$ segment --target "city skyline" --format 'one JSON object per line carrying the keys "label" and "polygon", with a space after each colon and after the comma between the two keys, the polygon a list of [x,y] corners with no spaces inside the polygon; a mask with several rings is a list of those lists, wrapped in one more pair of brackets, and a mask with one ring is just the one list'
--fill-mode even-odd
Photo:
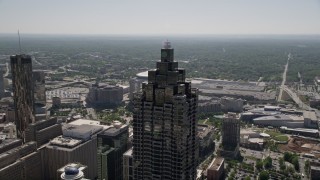
{"label": "city skyline", "polygon": [[[37,0],[33,0],[26,2],[14,0],[12,1],[0,0],[0,17],[5,17],[0,19],[2,26],[0,33],[15,33],[19,28],[22,33],[49,34],[140,34],[144,35],[157,34],[319,34],[320,30],[320,25],[317,21],[320,17],[320,1],[316,0],[304,2],[296,0],[291,1],[285,0],[280,2],[276,1],[262,1],[245,0],[240,2],[234,1],[209,1],[205,0],[200,3],[191,1],[177,1],[171,2],[167,0],[150,2],[145,0],[133,1],[95,1],[94,3],[82,0],[74,1],[63,1],[45,2]],[[27,9],[29,13],[22,13]]]}

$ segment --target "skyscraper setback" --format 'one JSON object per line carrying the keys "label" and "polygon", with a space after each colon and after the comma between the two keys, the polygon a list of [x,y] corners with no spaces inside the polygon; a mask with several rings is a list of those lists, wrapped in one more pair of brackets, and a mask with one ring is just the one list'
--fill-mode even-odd
{"label": "skyscraper setback", "polygon": [[18,137],[25,141],[25,130],[27,125],[34,122],[34,98],[32,72],[32,61],[30,55],[15,55],[10,57],[11,63],[12,79],[14,99],[14,103],[16,116],[15,120],[17,129],[17,133]]}
{"label": "skyscraper setback", "polygon": [[134,179],[196,179],[197,154],[198,146],[196,138],[197,130],[196,114],[197,110],[197,89],[191,89],[191,83],[185,81],[185,70],[178,68],[178,62],[174,62],[174,50],[171,46],[170,42],[165,42],[161,51],[161,62],[157,62],[157,69],[148,71],[148,83],[144,83],[142,89],[142,93],[136,93],[133,98],[134,113],[133,116],[133,149],[134,171]]}

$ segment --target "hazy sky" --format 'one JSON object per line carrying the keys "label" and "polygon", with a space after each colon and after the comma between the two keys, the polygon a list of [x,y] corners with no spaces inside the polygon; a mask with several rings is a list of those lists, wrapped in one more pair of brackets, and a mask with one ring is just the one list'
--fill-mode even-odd
{"label": "hazy sky", "polygon": [[14,33],[19,29],[24,33],[61,34],[320,34],[320,0],[212,0],[0,0],[0,33]]}

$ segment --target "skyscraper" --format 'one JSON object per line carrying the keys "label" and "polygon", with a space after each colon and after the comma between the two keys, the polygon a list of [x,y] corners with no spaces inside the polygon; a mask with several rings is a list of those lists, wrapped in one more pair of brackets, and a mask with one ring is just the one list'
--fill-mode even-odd
{"label": "skyscraper", "polygon": [[185,70],[178,68],[178,62],[174,62],[174,50],[171,46],[170,42],[165,42],[161,51],[161,61],[157,63],[157,69],[148,71],[148,82],[143,84],[141,93],[134,94],[133,101],[134,110],[133,121],[133,149],[134,171],[134,179],[165,179],[169,180],[178,179],[196,179],[197,156],[198,144],[196,139],[197,129],[196,117],[197,107],[197,89],[191,89],[191,82],[185,82]]}
{"label": "skyscraper", "polygon": [[34,72],[33,70],[33,75],[34,93],[34,101],[35,105],[40,106],[45,106],[46,104],[46,98],[45,81],[45,75],[44,71],[39,70],[35,70]]}
{"label": "skyscraper", "polygon": [[4,97],[4,79],[3,74],[4,76],[4,69],[3,71],[2,67],[0,67],[0,99]]}
{"label": "skyscraper", "polygon": [[120,123],[114,127],[110,127],[110,128],[102,132],[97,135],[98,147],[97,159],[98,163],[98,180],[105,180],[109,179],[116,180],[123,180],[123,163],[122,161],[123,155],[128,149],[128,137],[129,139],[128,125],[122,125]]}
{"label": "skyscraper", "polygon": [[16,116],[15,120],[17,128],[17,136],[25,142],[25,130],[27,125],[34,122],[34,100],[32,72],[32,61],[30,55],[15,55],[10,57],[11,63],[12,79],[14,99],[14,103]]}

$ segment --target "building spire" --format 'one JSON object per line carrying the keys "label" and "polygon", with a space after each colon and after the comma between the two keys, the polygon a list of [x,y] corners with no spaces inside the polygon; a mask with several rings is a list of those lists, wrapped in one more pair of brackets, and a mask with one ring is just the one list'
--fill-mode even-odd
{"label": "building spire", "polygon": [[163,41],[163,49],[171,49],[171,41],[170,43],[167,39],[164,43]]}
{"label": "building spire", "polygon": [[19,30],[18,28],[18,32],[19,44],[19,54],[21,54],[21,43]]}

